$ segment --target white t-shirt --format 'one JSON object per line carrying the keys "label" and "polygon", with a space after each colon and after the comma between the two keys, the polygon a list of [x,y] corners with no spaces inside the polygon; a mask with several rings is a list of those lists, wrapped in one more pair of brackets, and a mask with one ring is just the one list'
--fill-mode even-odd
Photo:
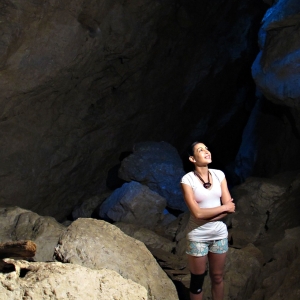
{"label": "white t-shirt", "polygon": [[[181,182],[188,185],[192,187],[196,201],[201,208],[213,208],[222,205],[220,200],[221,194],[221,187],[220,185],[225,176],[223,172],[219,170],[213,169],[209,169],[212,176],[212,185],[211,189],[207,189],[203,187],[203,184],[193,171],[188,173],[182,177]],[[223,221],[214,221],[210,222],[205,220],[200,220],[195,218],[191,214],[187,228],[187,239],[191,241],[205,241],[218,240],[222,239],[227,238],[228,234],[227,228]]]}

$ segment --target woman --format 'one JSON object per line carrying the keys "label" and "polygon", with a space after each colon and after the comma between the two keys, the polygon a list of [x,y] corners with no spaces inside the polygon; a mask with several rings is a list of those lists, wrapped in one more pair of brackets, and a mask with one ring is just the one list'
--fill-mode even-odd
{"label": "woman", "polygon": [[194,165],[194,171],[188,173],[182,178],[181,183],[184,198],[191,215],[189,220],[187,237],[188,243],[187,249],[189,269],[191,273],[190,292],[190,300],[201,300],[203,295],[202,291],[202,287],[206,273],[207,258],[209,263],[209,274],[211,279],[213,300],[222,300],[224,295],[223,278],[226,254],[228,250],[228,233],[226,225],[220,220],[230,213],[235,212],[235,206],[228,189],[224,173],[220,170],[208,169],[208,164],[212,162],[211,154],[203,143],[196,142],[191,145],[191,149],[189,159]]}

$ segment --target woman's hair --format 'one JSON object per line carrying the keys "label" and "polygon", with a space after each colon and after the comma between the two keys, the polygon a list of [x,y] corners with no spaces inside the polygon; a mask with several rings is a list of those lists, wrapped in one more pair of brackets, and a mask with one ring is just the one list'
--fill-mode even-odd
{"label": "woman's hair", "polygon": [[195,145],[200,143],[202,142],[196,141],[194,142],[189,146],[187,151],[189,156],[194,156],[194,149]]}

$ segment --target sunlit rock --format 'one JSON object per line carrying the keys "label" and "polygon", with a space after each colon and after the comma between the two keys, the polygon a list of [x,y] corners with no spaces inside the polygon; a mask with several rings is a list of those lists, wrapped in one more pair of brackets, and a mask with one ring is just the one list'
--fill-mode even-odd
{"label": "sunlit rock", "polygon": [[[58,262],[46,263],[41,262],[37,263],[30,263],[26,261],[16,261],[12,259],[5,259],[5,263],[1,264],[0,273],[0,289],[1,299],[18,300],[24,298],[39,300],[68,300],[66,299],[81,300],[85,299],[94,300],[113,300],[117,299],[128,300],[148,300],[147,289],[129,279],[126,279],[116,272],[108,269],[94,270],[77,265],[69,264],[63,264]],[[5,265],[6,269],[2,269]]]}
{"label": "sunlit rock", "polygon": [[143,243],[128,236],[115,226],[101,220],[87,219],[78,219],[70,225],[65,233],[61,235],[58,246],[56,250],[56,258],[63,262],[78,264],[93,269],[99,269],[106,268],[114,270],[123,276],[124,278],[129,279],[145,287],[154,300],[163,300],[178,299],[177,293],[175,287],[172,282],[159,266],[151,254]]}

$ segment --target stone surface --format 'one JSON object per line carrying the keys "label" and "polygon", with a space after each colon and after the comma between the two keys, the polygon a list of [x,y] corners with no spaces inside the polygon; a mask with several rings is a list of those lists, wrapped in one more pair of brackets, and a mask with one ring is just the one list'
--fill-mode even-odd
{"label": "stone surface", "polygon": [[154,232],[146,228],[142,228],[139,226],[134,224],[130,224],[118,222],[113,224],[121,229],[124,233],[142,242],[149,248],[156,249],[160,249],[170,253],[174,250],[175,246],[175,243],[168,239],[160,236]]}
{"label": "stone surface", "polygon": [[148,186],[152,190],[156,192],[166,199],[168,207],[175,209],[186,211],[187,208],[183,199],[179,183],[182,177],[185,173],[183,169],[182,161],[176,149],[171,145],[165,142],[145,142],[134,145],[133,153],[122,161],[119,171],[119,177],[127,181],[136,181]]}
{"label": "stone surface", "polygon": [[[268,229],[271,229],[279,225],[270,224],[270,220],[275,218],[272,216],[277,214],[278,203],[285,199],[285,194],[288,190],[293,177],[283,174],[277,178],[270,179],[262,178],[249,178],[242,184],[236,187],[232,191],[232,196],[235,200],[237,205],[236,213],[229,216],[232,227],[230,230],[231,240],[232,245],[236,247],[244,247],[249,243],[254,243],[259,239],[260,235],[264,235]],[[285,209],[288,210],[287,206]]]}
{"label": "stone surface", "polygon": [[166,206],[166,200],[158,194],[152,191],[148,187],[136,182],[129,182],[131,183],[126,183],[120,188],[115,190],[104,202],[100,207],[98,211],[98,214],[101,219],[135,224],[150,228],[154,228],[163,217],[163,211]]}
{"label": "stone surface", "polygon": [[[262,99],[263,104],[256,116],[255,122],[252,122],[251,141],[247,140],[244,136],[245,144],[253,153],[248,159],[256,161],[252,169],[261,175],[268,177],[280,172],[291,170],[296,170],[300,168],[300,162],[298,158],[298,154],[300,150],[299,134],[300,130],[299,112],[300,108],[300,83],[299,85],[300,74],[298,64],[300,57],[299,27],[300,21],[300,5],[298,0],[281,0],[277,1],[273,1],[273,6],[269,8],[264,17],[259,32],[259,41],[260,51],[255,60],[252,66],[252,75],[260,92],[264,95],[258,97]],[[244,166],[247,164],[247,160],[244,156]],[[244,155],[241,150],[240,156]]]}
{"label": "stone surface", "polygon": [[116,271],[125,278],[133,280],[147,289],[149,298],[155,300],[164,300],[178,299],[177,293],[175,287],[172,282],[159,266],[144,244],[132,238],[125,234],[117,227],[101,220],[87,219],[76,219],[60,237],[59,244],[56,250],[56,258],[63,262],[77,264],[93,269],[98,269],[107,268]]}
{"label": "stone surface", "polygon": [[108,192],[92,197],[84,201],[79,205],[78,205],[74,208],[72,212],[72,216],[73,220],[76,220],[78,218],[87,218],[92,217],[92,215],[96,208],[102,204],[105,200],[105,199],[111,195],[111,192]]}
{"label": "stone surface", "polygon": [[275,103],[288,106],[298,110],[300,109],[300,96],[299,73],[298,62],[300,57],[299,54],[300,43],[298,38],[299,32],[299,27],[300,5],[298,0],[280,0],[275,3],[266,13],[263,19],[261,28],[259,34],[259,41],[261,50],[252,66],[252,73],[256,83],[266,97]]}
{"label": "stone surface", "polygon": [[53,255],[59,239],[60,234],[66,229],[66,227],[57,222],[54,218],[45,216],[45,217],[39,215],[33,212],[16,207],[9,207],[7,208],[0,208],[0,241],[2,242],[24,240],[32,240],[37,246],[36,255],[34,256],[34,260],[39,261],[49,261],[53,260]]}
{"label": "stone surface", "polygon": [[[300,192],[300,173],[296,172],[290,181],[287,191],[277,200],[275,204],[275,208],[276,208],[270,216],[270,219],[268,223],[270,228],[279,228],[286,229],[295,227],[300,226],[300,221],[298,213],[300,209],[300,205],[298,196]],[[286,174],[278,174],[277,176],[283,177]]]}
{"label": "stone surface", "polygon": [[249,299],[256,287],[258,278],[262,268],[261,259],[262,261],[262,254],[251,244],[240,250],[231,248],[230,249],[227,256],[226,268],[224,280],[225,290],[226,299]]}
{"label": "stone surface", "polygon": [[296,228],[289,229],[285,231],[285,235],[283,239],[274,245],[273,250],[273,258],[264,267],[260,281],[258,281],[258,288],[251,298],[251,300],[270,299],[274,300],[285,299],[298,299],[300,291],[299,276],[299,265],[300,261],[299,256],[300,242],[300,227],[294,227]]}
{"label": "stone surface", "polygon": [[1,299],[12,300],[26,299],[43,300],[69,300],[67,299],[80,300],[86,299],[93,300],[144,300],[149,299],[145,288],[129,279],[125,279],[116,272],[108,269],[94,270],[89,269],[82,266],[70,264],[63,264],[58,262],[46,263],[30,263],[26,261],[16,261],[8,258],[4,261],[9,265],[15,268],[9,272],[0,273],[0,289]]}

